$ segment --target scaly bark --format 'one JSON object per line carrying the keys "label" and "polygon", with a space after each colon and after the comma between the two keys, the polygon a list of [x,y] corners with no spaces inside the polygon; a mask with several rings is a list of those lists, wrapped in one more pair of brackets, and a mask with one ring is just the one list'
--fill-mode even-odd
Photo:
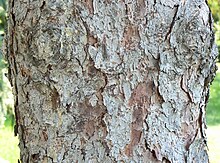
{"label": "scaly bark", "polygon": [[208,162],[208,157],[206,149],[205,122],[205,106],[207,102],[210,83],[215,73],[215,65],[214,61],[217,55],[212,26],[212,20],[208,6],[204,0],[181,0],[165,1],[135,0],[131,1],[125,0],[117,1],[101,0],[77,0],[73,1],[63,0],[38,0],[32,1],[22,0],[18,1],[9,0],[9,12],[8,31],[5,41],[5,52],[9,65],[9,77],[15,97],[16,128],[15,133],[19,135],[22,162],[44,162],[53,163],[60,162],[64,163],[77,162],[171,162]]}

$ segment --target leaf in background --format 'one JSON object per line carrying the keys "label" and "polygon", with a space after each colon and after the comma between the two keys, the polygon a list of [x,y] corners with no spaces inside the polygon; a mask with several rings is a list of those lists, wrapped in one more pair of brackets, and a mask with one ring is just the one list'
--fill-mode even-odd
{"label": "leaf in background", "polygon": [[1,5],[6,12],[7,7],[6,2],[6,0],[0,0],[0,7]]}

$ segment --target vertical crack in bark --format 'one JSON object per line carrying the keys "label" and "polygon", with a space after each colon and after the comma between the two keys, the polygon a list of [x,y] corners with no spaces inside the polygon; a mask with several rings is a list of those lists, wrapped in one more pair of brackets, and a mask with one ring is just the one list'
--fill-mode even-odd
{"label": "vertical crack in bark", "polygon": [[129,13],[127,4],[124,2],[125,6],[125,11],[127,18]]}
{"label": "vertical crack in bark", "polygon": [[[81,21],[85,29],[87,38],[87,42],[84,46],[83,49],[84,47],[85,54],[86,54],[83,63],[82,61],[82,65],[85,63],[89,55],[88,49],[89,47],[90,37],[90,33],[89,28],[87,24],[80,15],[79,18]],[[76,12],[78,12],[77,10]]]}
{"label": "vertical crack in bark", "polygon": [[78,58],[75,57],[75,58],[82,70],[83,72],[84,70],[83,65]]}
{"label": "vertical crack in bark", "polygon": [[106,37],[104,34],[103,39],[103,40],[101,44],[102,46],[103,58],[106,59],[107,59],[108,55],[107,54],[106,41]]}
{"label": "vertical crack in bark", "polygon": [[185,89],[183,85],[184,85],[184,83],[183,79],[184,81],[183,77],[184,79],[183,74],[181,78],[180,85],[181,89],[184,91],[191,103],[192,101],[193,103],[193,100],[191,96],[187,90]]}
{"label": "vertical crack in bark", "polygon": [[176,7],[176,12],[175,10],[174,16],[172,20],[171,25],[170,25],[168,33],[165,35],[165,40],[167,40],[169,36],[170,39],[170,35],[171,33],[176,20],[177,13],[178,11],[179,5],[175,5],[174,7]]}
{"label": "vertical crack in bark", "polygon": [[12,0],[11,13],[10,11],[11,14],[11,16],[13,23],[14,28],[16,26],[16,22],[14,12],[13,11],[15,2],[14,1],[16,0]]}
{"label": "vertical crack in bark", "polygon": [[158,1],[154,0],[153,4],[153,8],[155,8],[155,7],[157,3],[157,2]]}
{"label": "vertical crack in bark", "polygon": [[201,136],[202,137],[205,144],[207,145],[207,142],[206,137],[203,132],[204,132],[203,129],[204,131],[203,123],[204,125],[203,118],[204,113],[201,105],[200,107],[200,111],[198,120],[199,128]]}
{"label": "vertical crack in bark", "polygon": [[41,6],[40,7],[41,12],[44,8],[46,4],[46,3],[47,2],[43,1]]}
{"label": "vertical crack in bark", "polygon": [[190,147],[190,146],[195,140],[198,134],[198,129],[196,129],[196,132],[193,138],[191,139],[189,139],[191,140],[187,142],[185,148],[188,152]]}
{"label": "vertical crack in bark", "polygon": [[59,94],[56,88],[54,87],[51,93],[52,109],[53,108],[55,110],[57,110],[60,104],[60,101]]}
{"label": "vertical crack in bark", "polygon": [[[107,135],[107,126],[105,123],[104,119],[106,112],[107,114],[107,109],[105,105],[104,106],[103,96],[103,92],[104,92],[108,82],[108,78],[106,73],[101,70],[103,69],[95,67],[95,63],[91,57],[88,50],[89,46],[93,46],[96,47],[99,45],[101,45],[103,50],[103,53],[107,53],[106,50],[106,45],[105,38],[103,43],[99,43],[97,37],[93,36],[87,24],[83,19],[83,18],[79,16],[80,19],[85,29],[85,30],[87,37],[87,42],[83,47],[86,54],[86,55],[83,62],[81,63],[81,67],[83,67],[83,64],[89,64],[86,66],[88,69],[88,73],[87,70],[83,70],[86,72],[87,72],[90,77],[93,77],[97,75],[100,77],[98,78],[103,80],[103,84],[101,85],[97,91],[97,95],[100,102],[97,104],[102,106],[104,110],[102,114],[96,119],[101,127],[103,131],[103,137],[97,138],[100,140],[98,140],[102,145],[105,149],[106,156],[109,157],[110,149],[108,146],[107,142],[105,140],[105,135]],[[86,158],[86,154],[85,149],[82,149],[82,154],[84,161]],[[91,122],[89,123],[93,123],[95,122]]]}

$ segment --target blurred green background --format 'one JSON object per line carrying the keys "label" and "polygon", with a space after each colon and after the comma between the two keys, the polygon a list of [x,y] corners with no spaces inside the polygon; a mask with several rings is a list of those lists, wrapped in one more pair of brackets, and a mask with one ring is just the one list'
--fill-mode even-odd
{"label": "blurred green background", "polygon": [[[2,51],[0,51],[0,163],[16,163],[19,157],[18,138],[14,137],[13,130],[14,122],[13,101],[13,97],[11,91],[10,85],[5,75],[7,71],[7,64],[4,60],[2,55]],[[220,71],[218,69],[216,77],[211,86],[209,102],[207,106],[207,121],[208,127],[207,131],[209,152],[210,160],[211,163],[220,163],[220,142],[219,138],[220,134],[220,78]],[[208,3],[211,9],[215,23],[214,24],[215,33],[216,35],[215,40],[218,46],[219,52],[218,61],[220,61],[220,0],[209,0]],[[4,29],[6,29],[6,18],[7,16],[6,12],[7,0],[0,0],[0,46],[2,46],[2,42],[4,35]],[[220,62],[217,64],[220,70]]]}

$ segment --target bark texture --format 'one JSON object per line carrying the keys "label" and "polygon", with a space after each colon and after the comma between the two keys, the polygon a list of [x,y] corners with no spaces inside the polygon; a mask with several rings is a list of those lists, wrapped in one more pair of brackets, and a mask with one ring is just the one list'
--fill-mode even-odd
{"label": "bark texture", "polygon": [[15,133],[19,135],[22,162],[63,163],[78,162],[109,163],[114,162],[137,163],[176,162],[180,163],[187,162],[204,163],[208,162],[205,131],[205,107],[207,102],[210,82],[212,81],[216,69],[214,61],[217,55],[212,26],[212,17],[205,0],[69,0],[9,0],[9,11],[8,32],[5,40],[5,53],[9,63],[9,77],[15,97],[16,124]]}

